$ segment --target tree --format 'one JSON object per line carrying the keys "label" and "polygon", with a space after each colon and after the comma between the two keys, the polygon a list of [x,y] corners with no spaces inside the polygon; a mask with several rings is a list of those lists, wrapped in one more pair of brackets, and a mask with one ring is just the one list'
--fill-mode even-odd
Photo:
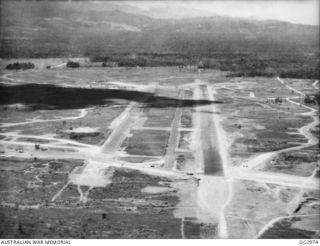
{"label": "tree", "polygon": [[315,103],[315,101],[310,95],[306,95],[305,99],[304,97],[304,102],[307,104],[311,104]]}
{"label": "tree", "polygon": [[24,69],[22,70],[31,69],[35,68],[35,65],[33,63],[29,62],[25,63],[25,62],[18,63],[20,62],[14,62],[16,63],[8,64],[6,67],[6,69],[11,70],[17,70]]}
{"label": "tree", "polygon": [[80,63],[79,62],[69,61],[68,61],[66,66],[69,68],[76,68],[80,67]]}

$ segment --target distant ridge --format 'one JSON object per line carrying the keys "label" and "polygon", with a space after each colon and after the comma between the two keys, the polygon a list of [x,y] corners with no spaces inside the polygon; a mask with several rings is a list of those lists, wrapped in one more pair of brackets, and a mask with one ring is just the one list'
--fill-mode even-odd
{"label": "distant ridge", "polygon": [[101,53],[132,52],[174,53],[207,55],[213,52],[236,50],[240,52],[259,52],[263,51],[278,52],[291,51],[318,52],[319,28],[315,26],[304,25],[272,20],[258,20],[235,18],[220,16],[168,19],[156,19],[149,16],[154,15],[160,15],[165,9],[158,9],[143,10],[130,6],[107,3],[103,4],[82,3],[76,4],[61,2],[4,2],[2,8],[1,57],[16,57],[20,56],[29,57],[50,57],[74,55],[79,56]]}

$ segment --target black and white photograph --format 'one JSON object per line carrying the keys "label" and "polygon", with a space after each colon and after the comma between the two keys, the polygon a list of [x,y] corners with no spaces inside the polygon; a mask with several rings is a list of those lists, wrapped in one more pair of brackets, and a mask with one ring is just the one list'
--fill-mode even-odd
{"label": "black and white photograph", "polygon": [[319,243],[320,231],[319,74],[319,0],[179,0],[138,1],[0,0],[0,244],[36,244],[31,239],[38,239],[41,245],[70,245],[74,239],[209,239],[210,245],[223,240],[212,239],[297,239],[292,245]]}

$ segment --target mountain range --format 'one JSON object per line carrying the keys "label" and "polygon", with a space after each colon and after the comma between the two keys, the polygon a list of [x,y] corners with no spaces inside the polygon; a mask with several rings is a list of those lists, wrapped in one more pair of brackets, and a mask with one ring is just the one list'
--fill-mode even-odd
{"label": "mountain range", "polygon": [[[49,57],[76,56],[131,52],[192,54],[201,55],[209,55],[218,52],[267,52],[272,53],[279,52],[313,54],[318,53],[319,33],[319,27],[272,20],[243,19],[214,15],[189,9],[184,10],[156,8],[145,10],[123,4],[118,5],[110,3],[96,4],[91,3],[41,2],[3,2],[1,17],[1,57]],[[175,13],[177,18],[168,18]]]}

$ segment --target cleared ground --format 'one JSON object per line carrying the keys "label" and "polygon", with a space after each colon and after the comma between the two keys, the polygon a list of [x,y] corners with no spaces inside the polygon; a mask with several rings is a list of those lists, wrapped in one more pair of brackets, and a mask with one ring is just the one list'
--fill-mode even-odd
{"label": "cleared ground", "polygon": [[[0,234],[2,238],[229,238],[306,238],[319,238],[319,194],[318,113],[314,105],[299,104],[299,96],[316,91],[318,83],[312,81],[275,78],[228,78],[224,72],[210,70],[202,71],[174,68],[108,68],[90,67],[75,69],[66,69],[62,60],[39,60],[38,69],[19,72],[2,73],[0,110],[1,172],[1,221]],[[54,62],[52,69],[45,69],[49,62]],[[275,102],[275,98],[281,98],[281,102]]]}

